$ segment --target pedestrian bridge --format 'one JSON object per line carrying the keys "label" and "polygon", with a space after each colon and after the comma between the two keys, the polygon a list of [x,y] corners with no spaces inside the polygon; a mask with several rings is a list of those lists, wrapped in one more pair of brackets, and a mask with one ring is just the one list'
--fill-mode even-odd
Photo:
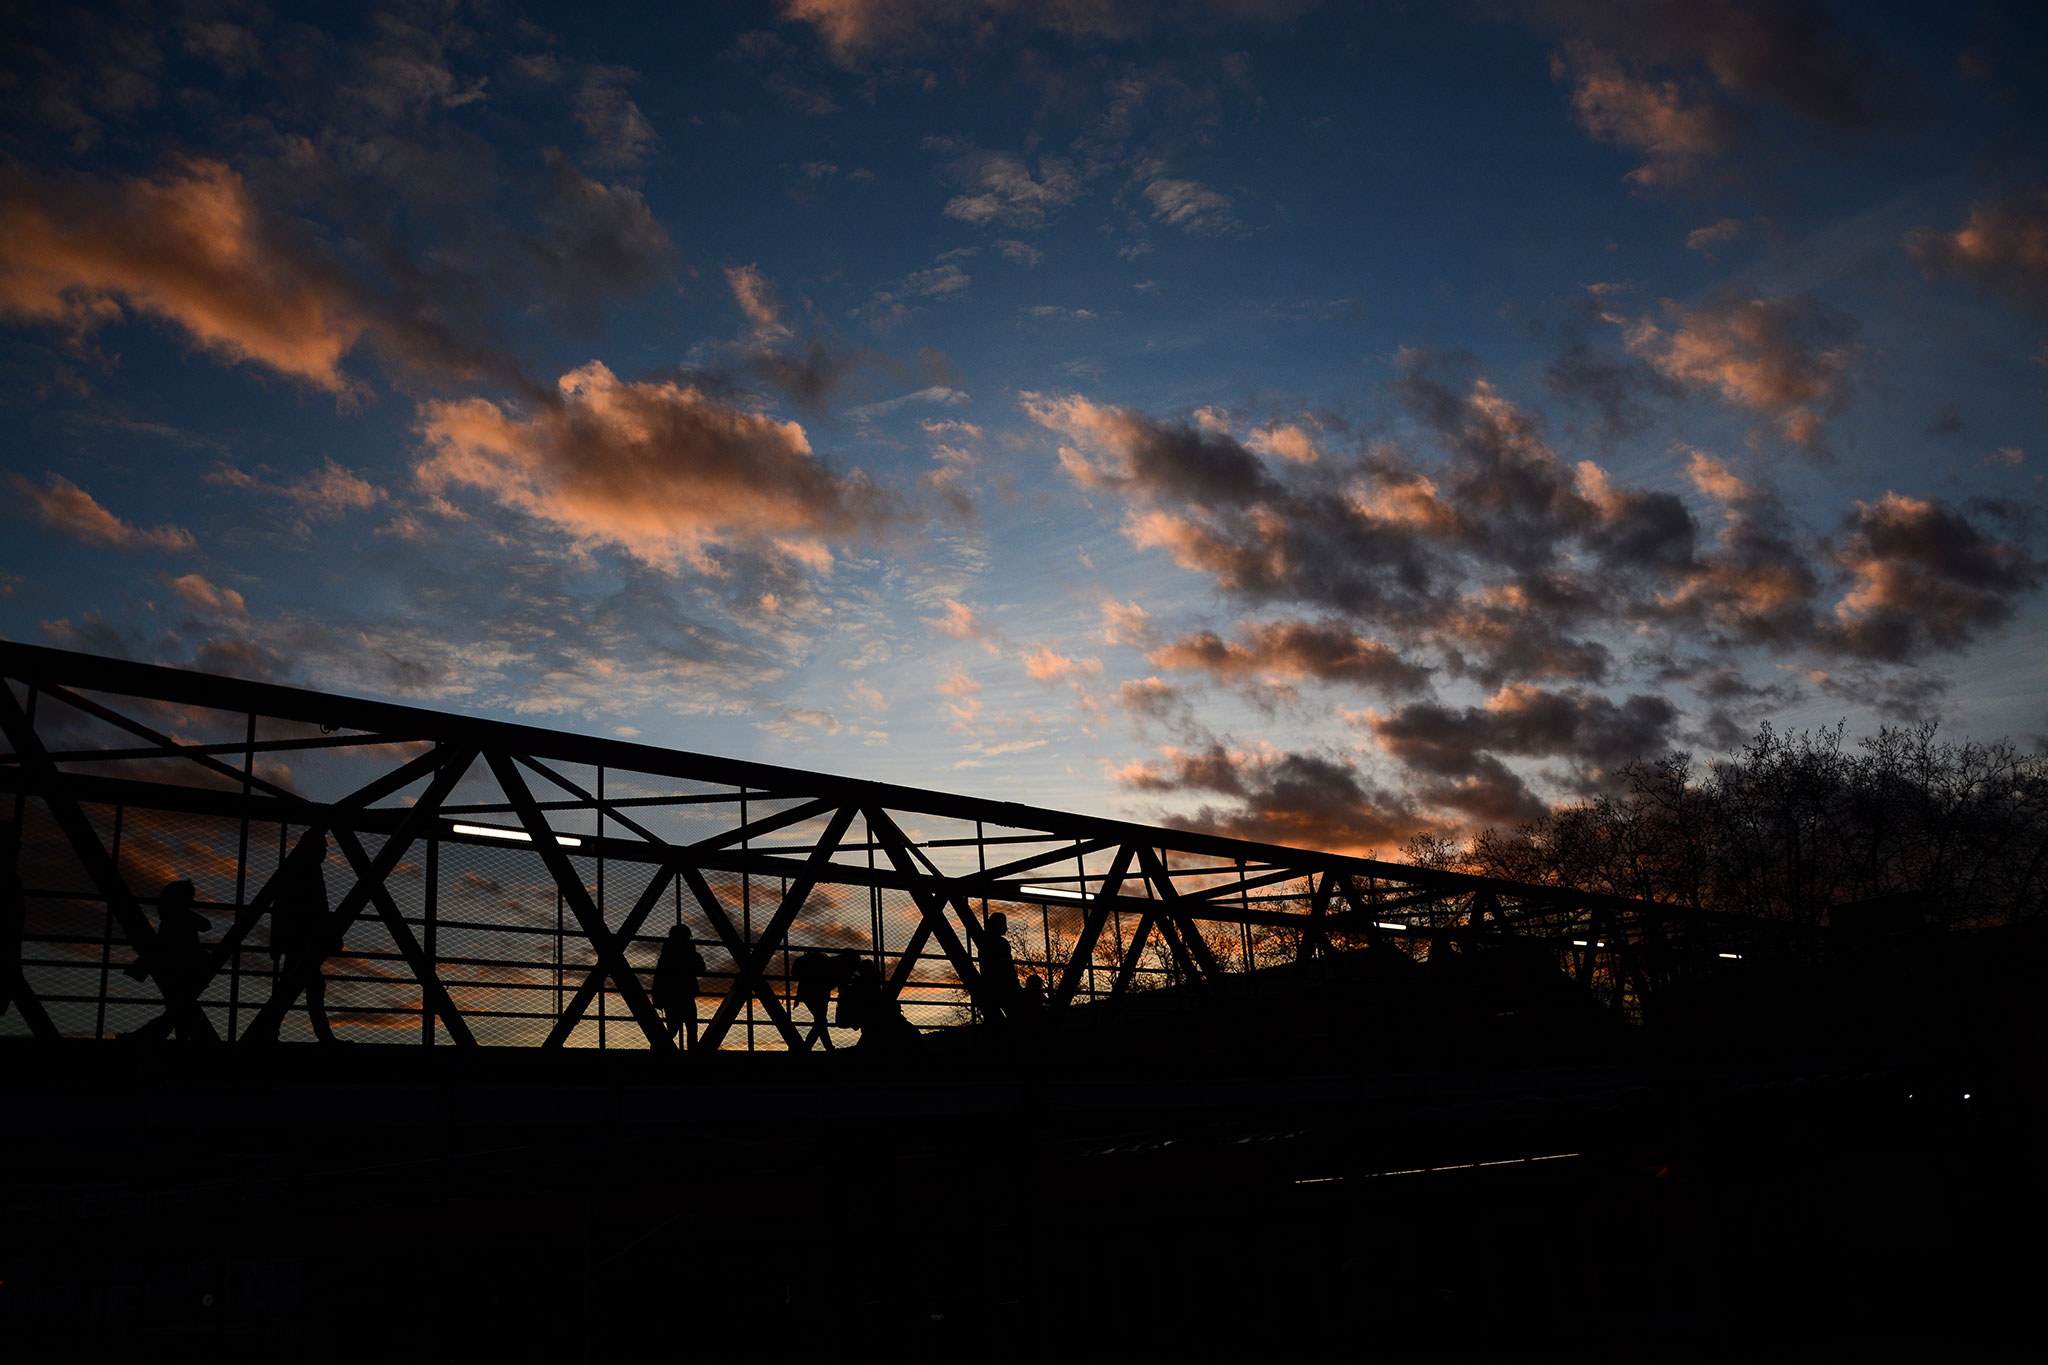
{"label": "pedestrian bridge", "polygon": [[[794,966],[815,952],[865,964],[882,997],[927,1040],[1003,1023],[1064,1036],[1169,1007],[1246,1016],[1294,991],[1293,969],[1338,960],[1414,965],[1507,944],[1615,1021],[1639,1021],[1666,994],[1754,955],[1797,950],[1782,928],[1740,917],[946,794],[11,643],[0,644],[0,789],[10,796],[23,931],[15,1004],[0,1032],[49,1039],[179,1038],[241,1045],[326,1038],[397,1047],[644,1050],[761,1053],[861,1041],[853,1029],[817,1029]],[[680,925],[703,958],[695,998],[663,1017],[650,991],[662,943]],[[282,942],[285,904],[309,878],[324,889],[328,930],[297,950]],[[1018,982],[1042,982],[1027,1010]]]}

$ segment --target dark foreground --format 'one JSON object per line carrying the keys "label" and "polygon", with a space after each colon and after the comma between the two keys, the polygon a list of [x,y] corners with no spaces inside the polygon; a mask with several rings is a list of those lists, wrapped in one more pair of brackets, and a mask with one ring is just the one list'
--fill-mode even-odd
{"label": "dark foreground", "polygon": [[2023,1329],[2038,1283],[2037,1252],[2011,1249],[2044,1212],[2025,1087],[1927,1055],[1602,1061],[1588,1066],[1227,1076],[1199,1067],[1053,1078],[1041,1061],[969,1052],[886,1066],[853,1056],[713,1057],[682,1069],[634,1056],[283,1047],[261,1052],[22,1043],[0,1051],[8,1098],[0,1316],[11,1360],[576,1361],[643,1355],[822,1360],[883,1351],[903,1360],[1239,1360],[1299,1349],[1386,1360],[1803,1358],[1815,1349],[1997,1358]]}

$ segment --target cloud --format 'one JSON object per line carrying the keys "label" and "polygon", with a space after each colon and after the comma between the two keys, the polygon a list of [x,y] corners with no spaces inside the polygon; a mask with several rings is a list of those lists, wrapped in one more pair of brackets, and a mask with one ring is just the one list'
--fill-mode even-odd
{"label": "cloud", "polygon": [[843,350],[814,337],[805,346],[800,356],[774,350],[759,350],[748,358],[748,364],[764,382],[802,409],[813,414],[822,412],[850,374],[873,358],[866,352]]}
{"label": "cloud", "polygon": [[1604,694],[1583,689],[1555,691],[1524,682],[1502,687],[1481,705],[1453,709],[1435,701],[1415,702],[1388,714],[1369,713],[1368,726],[1384,748],[1415,772],[1441,777],[1461,777],[1482,772],[1485,756],[1562,757],[1595,773],[1620,767],[1638,757],[1653,756],[1664,749],[1679,713],[1667,698],[1649,693],[1635,694],[1618,704]]}
{"label": "cloud", "polygon": [[593,66],[586,70],[571,103],[572,115],[591,141],[596,162],[622,171],[641,168],[659,140],[640,107],[626,93],[625,87],[639,78],[636,72],[624,67]]}
{"label": "cloud", "polygon": [[937,617],[920,617],[923,623],[949,638],[979,641],[990,654],[1001,654],[1004,643],[1002,633],[985,622],[977,612],[956,599],[943,598],[944,613]]}
{"label": "cloud", "polygon": [[228,464],[205,476],[210,484],[281,498],[297,506],[309,520],[333,519],[375,507],[386,499],[386,491],[330,459],[324,457],[320,467],[284,484],[276,484]]}
{"label": "cloud", "polygon": [[979,700],[981,684],[965,673],[956,663],[949,666],[936,685],[936,690],[947,699],[948,708],[954,718],[954,728],[970,727],[978,721],[985,705]]}
{"label": "cloud", "polygon": [[1076,659],[1056,654],[1047,646],[1041,644],[1022,657],[1027,674],[1033,681],[1047,684],[1102,673],[1103,665],[1099,659],[1091,658]]}
{"label": "cloud", "polygon": [[602,319],[601,306],[606,299],[632,295],[665,278],[673,267],[674,246],[666,230],[656,221],[639,192],[627,186],[601,184],[585,176],[556,149],[543,152],[544,175],[536,210],[542,231],[527,239],[507,245],[508,260],[495,264],[488,272],[510,298],[537,297],[545,299],[559,321],[582,334],[594,333]]}
{"label": "cloud", "polygon": [[1274,422],[1250,432],[1245,441],[1246,446],[1259,454],[1310,465],[1321,458],[1316,439],[1303,425]]}
{"label": "cloud", "polygon": [[1229,196],[1210,189],[1193,180],[1154,175],[1145,184],[1141,192],[1154,220],[1178,227],[1192,235],[1215,236],[1235,234],[1244,231],[1244,225],[1230,212],[1233,201]]}
{"label": "cloud", "polygon": [[1027,243],[1014,239],[998,239],[991,246],[1009,262],[1029,268],[1035,267],[1045,260],[1045,252]]}
{"label": "cloud", "polygon": [[1339,621],[1247,622],[1238,641],[1228,641],[1207,630],[1172,641],[1151,651],[1146,658],[1157,669],[1205,671],[1228,681],[1250,678],[1302,679],[1345,684],[1390,695],[1418,692],[1427,684],[1431,671],[1407,661],[1391,646],[1362,636]]}
{"label": "cloud", "polygon": [[971,152],[950,162],[945,169],[947,176],[962,187],[962,192],[947,201],[943,209],[944,216],[978,226],[1001,225],[1028,229],[1040,227],[1079,196],[1081,183],[1071,162],[1061,157],[1040,156],[1036,177],[1022,158],[1006,151]]}
{"label": "cloud", "polygon": [[1693,388],[1717,391],[1724,399],[1775,419],[1784,437],[1803,447],[1816,448],[1822,436],[1818,409],[1839,406],[1846,398],[1844,378],[1854,355],[1855,320],[1805,295],[1755,298],[1725,292],[1693,308],[1666,301],[1668,329],[1646,318],[1625,327],[1627,348],[1670,380]]}
{"label": "cloud", "polygon": [[220,162],[196,158],[155,179],[135,177],[112,182],[38,183],[17,175],[0,182],[0,314],[52,323],[85,334],[129,311],[170,322],[208,352],[231,362],[253,364],[339,394],[354,387],[340,365],[371,324],[344,278],[286,238],[257,207],[241,177]]}
{"label": "cloud", "polygon": [[1721,157],[1752,136],[1752,115],[1773,108],[1837,133],[1851,133],[1910,117],[1921,107],[1919,93],[1902,66],[1836,25],[1835,15],[1814,0],[1643,0],[1619,6],[1599,0],[1542,0],[1534,4],[1498,4],[1497,12],[1555,34],[1562,40],[1552,69],[1571,84],[1575,118],[1594,137],[1644,153],[1645,160],[1627,178],[1644,188],[1669,188],[1715,177]]}
{"label": "cloud", "polygon": [[1214,742],[1201,748],[1166,747],[1157,763],[1131,763],[1113,775],[1126,787],[1152,796],[1197,793],[1228,798],[1228,803],[1204,802],[1192,815],[1164,814],[1166,822],[1264,842],[1361,854],[1398,845],[1427,825],[1403,796],[1367,783],[1346,757],[1324,753],[1279,751],[1268,747],[1242,752]]}
{"label": "cloud", "polygon": [[8,481],[19,501],[18,505],[47,526],[85,544],[118,549],[152,549],[167,552],[194,550],[196,542],[189,530],[169,524],[146,528],[125,522],[97,502],[88,492],[60,474],[49,472],[40,487],[20,474],[8,474]]}
{"label": "cloud", "polygon": [[714,568],[713,546],[750,544],[813,563],[830,563],[824,542],[864,538],[902,516],[897,500],[858,471],[843,474],[816,457],[801,427],[713,399],[693,385],[664,381],[624,382],[595,360],[561,377],[558,396],[521,412],[481,398],[426,404],[419,427],[425,446],[414,472],[429,491],[468,487],[559,527],[580,543],[617,545],[652,565]]}
{"label": "cloud", "polygon": [[850,316],[863,319],[879,333],[909,320],[919,300],[941,299],[963,295],[972,283],[972,277],[954,263],[946,262],[927,269],[913,272],[874,292],[866,303],[851,311]]}
{"label": "cloud", "polygon": [[[1621,484],[1593,460],[1567,464],[1545,440],[1537,422],[1482,378],[1445,377],[1442,358],[1406,355],[1396,389],[1442,458],[1387,440],[1350,454],[1326,449],[1315,463],[1262,458],[1219,409],[1176,422],[1070,395],[1022,394],[1021,407],[1057,438],[1059,467],[1079,487],[1115,498],[1125,539],[1206,577],[1222,596],[1280,620],[1242,627],[1235,639],[1210,631],[1168,634],[1134,609],[1105,622],[1105,641],[1139,647],[1154,668],[1196,670],[1238,686],[1313,677],[1329,686],[1420,690],[1432,670],[1498,691],[1538,683],[1556,695],[1579,696],[1657,653],[1685,653],[1695,674],[1740,666],[1751,649],[1799,661],[1876,658],[1895,663],[1961,647],[2007,621],[2041,576],[2018,531],[2000,535],[1999,523],[2023,524],[2009,507],[1973,504],[1966,511],[1894,496],[1857,514],[1833,537],[1796,523],[1775,492],[1708,453],[1684,448],[1685,494],[1706,502],[1704,526],[1678,491]],[[1732,385],[1764,407],[1824,399],[1835,381],[1831,371],[1771,373],[1772,329],[1746,334],[1739,309],[1722,359]],[[1468,771],[1443,801],[1521,808],[1532,798],[1500,774]],[[1708,348],[1672,349],[1668,333],[1659,354],[1698,359]],[[1678,329],[1713,340],[1722,335],[1685,317]]]}
{"label": "cloud", "polygon": [[1973,204],[1965,224],[1951,233],[1925,227],[1908,234],[1903,245],[1909,254],[1929,275],[1946,274],[1962,278],[1993,297],[2002,299],[2034,316],[2048,319],[2048,185]]}
{"label": "cloud", "polygon": [[1858,502],[1843,522],[1844,541],[1836,560],[1850,577],[1850,588],[1835,607],[1835,627],[1847,651],[1883,660],[1904,660],[1933,648],[1958,649],[2013,617],[2019,597],[2040,589],[2048,561],[2034,558],[2010,543],[1992,540],[1958,511],[1939,499],[1917,499],[1889,493],[1875,503]]}
{"label": "cloud", "polygon": [[854,421],[867,422],[911,405],[962,406],[971,403],[971,396],[963,391],[943,385],[932,385],[910,393],[848,409],[845,415]]}
{"label": "cloud", "polygon": [[756,264],[727,267],[724,272],[727,283],[739,308],[758,338],[771,341],[786,339],[789,334],[773,286]]}
{"label": "cloud", "polygon": [[237,616],[246,616],[246,603],[242,594],[232,589],[219,587],[197,572],[173,578],[166,574],[165,580],[183,601],[195,609],[204,613]]}
{"label": "cloud", "polygon": [[1711,224],[1694,229],[1687,234],[1685,244],[1687,248],[1712,257],[1714,249],[1739,239],[1747,234],[1748,226],[1745,220],[1725,217]]}
{"label": "cloud", "polygon": [[[1653,425],[1659,403],[1682,395],[1681,386],[1639,358],[1625,354],[1617,356],[1597,348],[1574,328],[1567,330],[1564,346],[1545,369],[1543,377],[1546,387],[1576,409],[1592,412],[1596,437],[1607,446],[1638,435]],[[1602,314],[1609,321],[1621,321],[1618,317]]]}
{"label": "cloud", "polygon": [[1727,109],[1694,101],[1677,81],[1638,76],[1622,62],[1586,43],[1570,45],[1554,62],[1554,74],[1571,81],[1573,113],[1581,126],[1595,138],[1644,153],[1647,159],[1625,178],[1639,186],[1656,189],[1692,181],[1730,149],[1741,126]]}

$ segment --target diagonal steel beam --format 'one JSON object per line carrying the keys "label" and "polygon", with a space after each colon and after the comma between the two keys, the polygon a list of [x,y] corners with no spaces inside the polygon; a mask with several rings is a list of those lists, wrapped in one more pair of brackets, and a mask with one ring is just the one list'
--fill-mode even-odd
{"label": "diagonal steel beam", "polygon": [[1350,908],[1351,912],[1364,924],[1368,947],[1376,952],[1388,946],[1384,931],[1380,929],[1377,916],[1369,912],[1349,875],[1337,873],[1333,875],[1335,886]]}
{"label": "diagonal steel beam", "polygon": [[[741,931],[712,891],[701,870],[691,863],[685,862],[679,866],[679,874],[691,888],[713,929],[735,966],[735,980],[744,979],[744,966],[748,959],[748,952]],[[792,1048],[799,1047],[801,1036],[780,1000],[763,980],[756,980],[749,988],[760,1002],[772,1025]]]}
{"label": "diagonal steel beam", "polygon": [[529,756],[520,755],[515,758],[521,764],[628,829],[652,845],[666,847],[667,843],[638,823],[622,813],[613,803],[600,799],[549,766]]}
{"label": "diagonal steel beam", "polygon": [[1050,1002],[1052,1010],[1062,1010],[1069,1005],[1090,962],[1095,944],[1112,910],[1135,854],[1134,848],[1127,844],[1121,846],[1113,862],[1084,918],[1083,928]]}
{"label": "diagonal steel beam", "polygon": [[[0,725],[29,775],[35,780],[58,825],[137,954],[138,961],[169,999],[172,992],[166,989],[162,974],[156,971],[156,933],[82,809],[72,797],[12,689],[0,681]],[[203,1010],[190,1011],[194,1029],[216,1041],[219,1034]]]}
{"label": "diagonal steel beam", "polygon": [[633,969],[625,960],[620,942],[611,934],[569,858],[534,801],[530,790],[509,755],[495,751],[485,754],[488,765],[585,934],[653,1051],[673,1051],[673,1043]]}
{"label": "diagonal steel beam", "polygon": [[743,956],[735,959],[740,973],[702,1034],[702,1047],[707,1050],[716,1050],[749,994],[761,999],[792,1049],[801,1048],[801,1037],[779,1002],[766,987],[765,972],[775,953],[782,945],[786,932],[830,861],[857,810],[851,805],[837,808],[826,831],[797,875],[791,880],[781,902],[761,934]]}
{"label": "diagonal steel beam", "polygon": [[1163,910],[1162,928],[1182,970],[1209,987],[1221,987],[1222,970],[1173,884],[1164,859],[1150,846],[1140,849],[1141,863],[1158,894]]}
{"label": "diagonal steel beam", "polygon": [[39,997],[27,979],[25,968],[17,966],[9,983],[8,995],[13,1006],[19,1009],[25,1022],[29,1025],[32,1036],[42,1041],[58,1041],[62,1035],[48,1015]]}
{"label": "diagonal steel beam", "polygon": [[1143,947],[1158,918],[1156,910],[1148,907],[1142,914],[1130,940],[1112,987],[1109,998],[1113,1003],[1121,1001],[1126,993],[1138,967]]}
{"label": "diagonal steel beam", "polygon": [[335,817],[357,811],[408,785],[448,756],[438,747],[377,778],[325,808],[286,791],[279,799],[299,808],[308,825],[291,852],[255,896],[243,905],[207,954],[203,969],[179,985],[174,999],[167,995],[167,1009],[136,1032],[141,1037],[167,1036],[179,1011],[190,1007],[236,951],[248,933],[269,909],[285,865],[309,855],[315,837],[340,829]]}
{"label": "diagonal steel beam", "polygon": [[[438,773],[415,805],[408,810],[371,863],[367,876],[359,876],[332,915],[327,941],[338,944],[369,903],[373,892],[402,860],[412,844],[435,820],[441,803],[466,772],[476,756],[472,748],[454,747],[436,751],[442,759]],[[257,1043],[274,1040],[283,1017],[325,962],[325,950],[305,954],[300,967],[281,976],[269,1000],[256,1012],[243,1041]],[[278,884],[274,875],[269,886]]]}
{"label": "diagonal steel beam", "polygon": [[[938,942],[976,1006],[985,1013],[1001,1011],[988,997],[973,957],[945,917],[946,882],[935,879],[924,888],[913,883],[908,889],[922,916],[921,922]],[[880,843],[898,871],[906,876],[916,876],[908,839],[885,811],[872,808],[865,811],[871,840]],[[957,906],[970,935],[978,938],[982,930],[963,902]]]}
{"label": "diagonal steel beam", "polygon": [[[690,845],[694,850],[711,851],[742,843],[789,826],[807,821],[836,808],[836,802],[826,798],[816,798],[791,809],[758,819],[717,836],[713,836]],[[764,793],[761,799],[775,799]]]}
{"label": "diagonal steel beam", "polygon": [[360,883],[369,885],[373,902],[402,957],[412,969],[423,994],[423,1003],[428,1012],[439,1017],[458,1046],[473,1048],[478,1045],[464,1018],[456,1007],[390,895],[383,878],[372,876],[372,864],[355,832],[337,827],[332,833]]}
{"label": "diagonal steel beam", "polygon": [[[601,966],[588,974],[551,1028],[542,1046],[546,1048],[562,1048],[589,1005],[596,997],[606,973]],[[620,926],[618,937],[621,943],[630,942],[674,879],[676,873],[666,865],[657,867],[648,885]]]}

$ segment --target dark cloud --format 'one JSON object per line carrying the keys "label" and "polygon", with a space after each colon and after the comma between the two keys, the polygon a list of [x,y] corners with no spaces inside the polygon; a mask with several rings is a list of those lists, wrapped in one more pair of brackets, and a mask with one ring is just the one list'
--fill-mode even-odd
{"label": "dark cloud", "polygon": [[1150,663],[1157,668],[1204,671],[1226,680],[1273,678],[1346,684],[1387,695],[1412,694],[1427,686],[1431,670],[1406,661],[1398,651],[1383,642],[1365,637],[1338,621],[1245,622],[1236,641],[1225,640],[1212,631],[1203,631],[1162,645],[1147,655]]}
{"label": "dark cloud", "polygon": [[1853,133],[1914,116],[1923,103],[1919,92],[1901,64],[1839,25],[1833,12],[1813,0],[1645,0],[1612,5],[1600,0],[1540,0],[1533,4],[1497,5],[1496,12],[1559,37],[1556,71],[1571,84],[1575,115],[1589,134],[1642,153],[1645,161],[1628,178],[1647,189],[1683,186],[1715,178],[1727,153],[1753,136],[1753,115],[1765,109],[1779,109],[1836,133]]}
{"label": "dark cloud", "polygon": [[748,358],[749,367],[769,386],[803,411],[814,414],[822,413],[837,394],[849,375],[874,359],[871,352],[838,349],[821,339],[812,338],[799,354],[768,350],[756,352]]}
{"label": "dark cloud", "polygon": [[1654,694],[1636,694],[1619,703],[1589,690],[1551,691],[1529,684],[1515,684],[1498,691],[1482,706],[1451,709],[1435,701],[1409,704],[1389,714],[1371,714],[1368,725],[1383,747],[1416,773],[1436,778],[1497,777],[1488,765],[1494,755],[1564,759],[1592,778],[1639,758],[1657,755],[1664,749],[1679,713],[1668,699]]}
{"label": "dark cloud", "polygon": [[1272,751],[1238,752],[1214,742],[1197,749],[1168,748],[1158,764],[1133,764],[1116,775],[1134,791],[1157,795],[1193,793],[1227,797],[1228,803],[1204,802],[1192,816],[1167,816],[1169,823],[1260,841],[1362,854],[1398,846],[1427,826],[1404,796],[1366,783],[1348,760],[1329,754]]}
{"label": "dark cloud", "polygon": [[1659,404],[1683,392],[1672,380],[1636,357],[1603,351],[1576,329],[1567,335],[1565,346],[1544,369],[1545,386],[1575,408],[1592,413],[1596,435],[1605,447],[1645,432],[1657,418]]}
{"label": "dark cloud", "polygon": [[[1875,503],[1859,503],[1843,520],[1844,541],[1835,559],[1849,579],[1849,589],[1837,605],[1830,631],[1848,653],[1898,662],[1934,650],[1957,650],[2012,618],[2020,598],[2039,589],[2048,565],[2011,543],[1993,540],[1956,508],[1938,499],[1916,499],[1890,493]],[[1988,505],[1984,511],[2017,519],[2017,509]]]}

